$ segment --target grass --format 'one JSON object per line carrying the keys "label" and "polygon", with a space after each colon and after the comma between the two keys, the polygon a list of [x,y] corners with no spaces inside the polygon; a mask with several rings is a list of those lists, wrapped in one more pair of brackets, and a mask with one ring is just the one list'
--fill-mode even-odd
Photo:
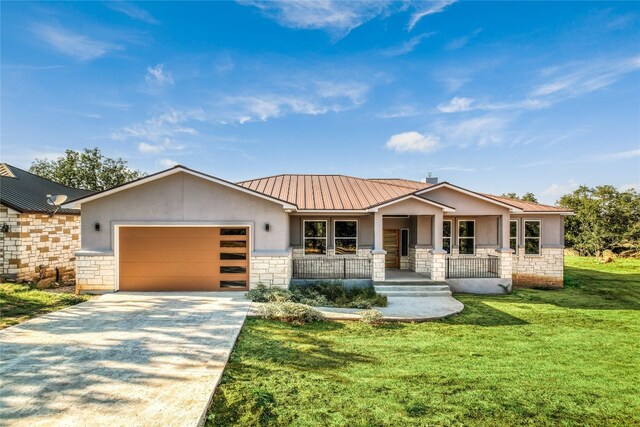
{"label": "grass", "polygon": [[87,296],[79,296],[71,294],[61,293],[54,293],[36,289],[32,289],[28,286],[19,284],[5,283],[0,283],[0,329],[4,328],[17,324],[34,317],[86,301],[91,297]]}
{"label": "grass", "polygon": [[466,308],[460,315],[433,322],[413,324],[390,324],[375,328],[356,322],[320,322],[298,327],[279,322],[254,319],[248,320],[242,332],[212,403],[207,422],[209,426],[243,425],[288,426],[370,426],[489,425],[493,426],[598,425],[640,425],[640,407],[640,260],[617,260],[611,264],[598,264],[594,259],[567,257],[564,290],[519,290],[508,296],[458,296]]}

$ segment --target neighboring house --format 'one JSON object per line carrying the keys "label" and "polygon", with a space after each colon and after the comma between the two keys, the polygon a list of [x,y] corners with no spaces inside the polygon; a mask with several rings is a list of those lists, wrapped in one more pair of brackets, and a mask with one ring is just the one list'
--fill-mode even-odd
{"label": "neighboring house", "polygon": [[84,292],[194,290],[246,290],[259,284],[285,286],[293,279],[366,279],[382,283],[390,270],[404,269],[417,272],[436,281],[447,281],[454,291],[503,292],[515,284],[561,287],[563,283],[563,218],[571,213],[564,209],[481,194],[447,183],[429,183],[397,179],[366,179],[336,175],[282,175],[234,183],[179,166],[69,202],[65,207],[82,208],[82,249],[77,254],[77,290]]}
{"label": "neighboring house", "polygon": [[35,175],[11,165],[0,163],[0,253],[1,264],[0,279],[7,280],[38,282],[44,284],[54,282],[67,282],[75,278],[75,253],[80,249],[80,211],[76,209],[57,209],[47,203],[48,195],[66,195],[71,199],[89,195],[89,191],[70,188]]}

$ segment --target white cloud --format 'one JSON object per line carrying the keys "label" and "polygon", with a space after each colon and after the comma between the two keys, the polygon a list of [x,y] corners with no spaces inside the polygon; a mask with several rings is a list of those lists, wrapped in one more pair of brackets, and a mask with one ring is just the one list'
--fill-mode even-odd
{"label": "white cloud", "polygon": [[616,160],[627,159],[631,158],[640,157],[640,149],[634,149],[636,150],[631,150],[619,152],[607,153],[599,154],[595,156],[597,160]]}
{"label": "white cloud", "polygon": [[164,64],[158,64],[153,67],[147,67],[147,74],[145,78],[148,83],[162,86],[163,85],[173,85],[174,83],[172,75],[164,70]]}
{"label": "white cloud", "polygon": [[625,184],[618,187],[618,190],[623,192],[628,191],[633,189],[637,191],[640,191],[640,183],[628,183],[630,184]]}
{"label": "white cloud", "polygon": [[426,16],[433,14],[442,12],[446,7],[454,3],[457,0],[438,0],[434,1],[426,2],[426,6],[413,13],[407,26],[410,32],[420,20]]}
{"label": "white cloud", "polygon": [[338,38],[346,36],[350,31],[379,16],[386,16],[408,10],[413,10],[408,26],[409,31],[425,16],[440,12],[447,6],[454,2],[451,0],[413,1],[395,2],[390,0],[364,1],[318,0],[313,1],[301,0],[266,1],[254,0],[239,0],[240,4],[256,7],[266,16],[283,26],[291,28],[313,30],[324,30]]}
{"label": "white cloud", "polygon": [[398,46],[382,50],[382,54],[386,56],[400,56],[408,53],[412,51],[425,39],[435,34],[435,32],[427,32],[413,37],[407,41],[404,42]]}
{"label": "white cloud", "polygon": [[419,111],[414,107],[410,105],[401,105],[396,107],[395,107],[383,112],[377,114],[377,117],[385,119],[389,119],[409,117],[415,116],[419,114]]}
{"label": "white cloud", "polygon": [[42,24],[37,24],[32,26],[32,30],[37,37],[58,52],[76,59],[86,61],[95,59],[103,56],[110,52],[124,49],[120,46],[112,43],[92,39],[87,36],[75,33],[73,31],[57,26]]}
{"label": "white cloud", "polygon": [[179,164],[179,163],[171,159],[167,158],[162,158],[164,159],[159,159],[158,158],[157,163],[160,167],[167,168],[171,168]]}
{"label": "white cloud", "polygon": [[447,113],[461,112],[468,111],[472,109],[472,104],[474,101],[472,98],[454,97],[447,103],[439,104],[437,107],[440,112]]}
{"label": "white cloud", "polygon": [[366,97],[369,87],[363,83],[353,82],[318,81],[306,87],[295,90],[290,94],[279,93],[275,92],[249,95],[230,96],[222,99],[217,111],[214,115],[219,123],[229,123],[233,122],[242,124],[253,121],[266,121],[273,118],[278,118],[290,114],[321,115],[333,112],[340,112],[359,107],[366,101]]}
{"label": "white cloud", "polygon": [[578,188],[579,184],[573,179],[570,179],[567,183],[563,184],[559,184],[553,183],[547,188],[541,192],[542,195],[549,198],[553,197],[557,198],[565,194],[571,193],[573,191]]}
{"label": "white cloud", "polygon": [[197,130],[189,126],[185,126],[185,122],[190,121],[202,121],[206,119],[203,111],[198,109],[183,111],[170,109],[164,113],[153,117],[143,122],[131,124],[120,129],[113,130],[111,134],[111,139],[123,141],[135,140],[138,150],[143,153],[156,154],[168,150],[178,151],[187,148],[185,144],[181,142],[176,142],[176,138],[182,140],[186,137],[192,137],[198,134]]}
{"label": "white cloud", "polygon": [[506,129],[510,119],[506,116],[491,114],[486,115],[465,120],[459,122],[445,127],[443,134],[447,136],[451,141],[463,146],[472,145],[484,146],[498,144],[504,142]]}
{"label": "white cloud", "polygon": [[161,22],[156,19],[147,11],[143,9],[138,6],[128,2],[122,1],[113,1],[106,3],[108,7],[114,10],[122,13],[132,19],[137,20],[151,24],[157,25]]}
{"label": "white cloud", "polygon": [[440,144],[438,137],[433,135],[424,135],[414,131],[393,135],[386,143],[386,148],[399,152],[417,152],[426,153],[431,152],[439,148]]}
{"label": "white cloud", "polygon": [[470,40],[475,37],[482,32],[482,29],[477,29],[469,35],[454,39],[445,46],[445,49],[450,50],[456,50],[461,48],[467,45]]}
{"label": "white cloud", "polygon": [[534,97],[550,97],[556,100],[566,99],[583,95],[606,87],[616,82],[626,74],[640,69],[640,56],[622,58],[620,59],[606,59],[602,58],[594,61],[575,63],[543,70],[543,76],[555,76],[534,88],[530,94]]}

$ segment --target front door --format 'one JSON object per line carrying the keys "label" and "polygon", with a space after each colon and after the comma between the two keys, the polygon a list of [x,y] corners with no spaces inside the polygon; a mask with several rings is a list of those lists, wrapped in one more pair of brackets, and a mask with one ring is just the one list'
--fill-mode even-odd
{"label": "front door", "polygon": [[399,268],[400,264],[399,249],[399,230],[395,229],[384,229],[383,232],[383,248],[386,252],[385,261],[385,268]]}

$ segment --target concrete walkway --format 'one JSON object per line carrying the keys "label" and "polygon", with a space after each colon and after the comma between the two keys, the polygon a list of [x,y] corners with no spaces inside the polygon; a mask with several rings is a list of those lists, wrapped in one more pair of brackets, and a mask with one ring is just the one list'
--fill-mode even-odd
{"label": "concrete walkway", "polygon": [[250,306],[243,293],[120,293],[104,295],[90,301],[0,331],[0,425],[33,426],[49,425],[124,426],[194,426],[199,424],[207,409]]}
{"label": "concrete walkway", "polygon": [[[390,296],[388,299],[388,307],[377,308],[383,315],[385,320],[390,321],[424,321],[438,319],[462,312],[464,306],[461,302],[452,297],[394,297]],[[327,319],[336,320],[359,320],[361,316],[358,314],[363,309],[357,309],[326,307],[316,307]],[[258,308],[262,303],[252,303],[249,316],[258,317]]]}

